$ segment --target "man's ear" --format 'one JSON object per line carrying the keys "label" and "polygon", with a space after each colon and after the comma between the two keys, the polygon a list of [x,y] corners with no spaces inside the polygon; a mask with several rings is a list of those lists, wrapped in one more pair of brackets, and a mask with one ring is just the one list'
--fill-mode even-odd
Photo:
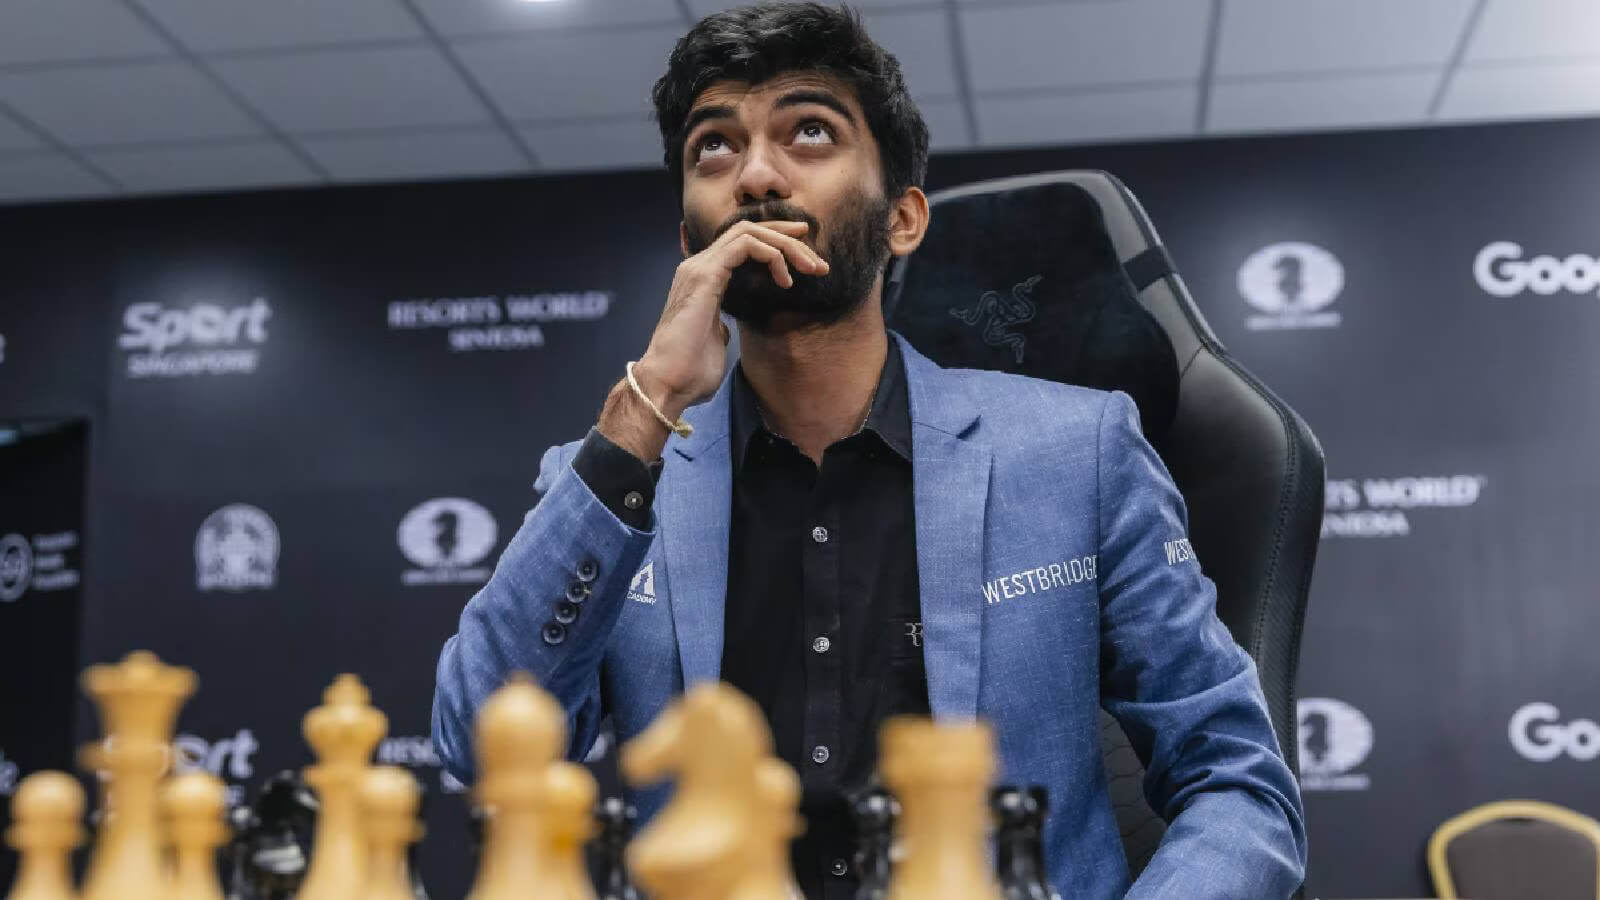
{"label": "man's ear", "polygon": [[680,251],[685,260],[690,256],[686,222],[680,220],[680,228],[679,232],[680,240]]}
{"label": "man's ear", "polygon": [[926,195],[919,187],[911,186],[892,204],[889,226],[889,248],[892,256],[907,256],[918,247],[926,234],[930,219],[930,211]]}

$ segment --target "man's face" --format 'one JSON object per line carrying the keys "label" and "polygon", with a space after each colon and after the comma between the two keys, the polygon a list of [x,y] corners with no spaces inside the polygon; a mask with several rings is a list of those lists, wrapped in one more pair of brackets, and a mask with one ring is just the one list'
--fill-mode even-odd
{"label": "man's face", "polygon": [[829,262],[829,273],[818,277],[792,269],[793,287],[779,287],[765,263],[746,262],[735,270],[723,298],[722,309],[757,332],[774,333],[838,321],[858,309],[871,296],[888,254],[890,203],[884,195],[878,148],[852,89],[825,74],[797,72],[781,75],[753,87],[746,82],[719,81],[701,92],[690,111],[684,150],[684,243],[687,254],[699,253],[737,221],[775,219],[806,221],[811,226],[803,240]]}

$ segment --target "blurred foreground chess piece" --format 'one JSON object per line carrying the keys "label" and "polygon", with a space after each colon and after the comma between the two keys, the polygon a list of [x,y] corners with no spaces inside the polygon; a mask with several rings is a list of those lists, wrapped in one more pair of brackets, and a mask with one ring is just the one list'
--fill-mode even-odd
{"label": "blurred foreground chess piece", "polygon": [[987,859],[988,808],[985,791],[995,769],[992,731],[981,722],[937,723],[922,717],[894,717],[885,723],[880,733],[880,769],[885,782],[899,800],[902,810],[898,835],[905,857],[896,867],[888,896],[892,900],[1002,900]]}
{"label": "blurred foreground chess piece", "polygon": [[378,766],[366,771],[360,791],[363,828],[369,843],[366,890],[361,896],[365,900],[413,900],[413,889],[407,866],[408,848],[422,837],[423,829],[418,820],[421,788],[408,770],[392,766]]}
{"label": "blurred foreground chess piece", "polygon": [[625,859],[626,848],[631,839],[637,816],[637,810],[620,797],[607,797],[597,805],[595,815],[601,831],[595,841],[598,860],[598,879],[597,888],[598,900],[642,900],[642,896],[633,884]]}
{"label": "blurred foreground chess piece", "polygon": [[875,785],[851,798],[851,807],[857,831],[857,847],[854,859],[859,880],[855,900],[887,900],[892,877],[894,854],[894,832],[899,813],[898,801],[882,785]]}
{"label": "blurred foreground chess piece", "polygon": [[12,824],[6,834],[7,843],[19,854],[19,870],[6,900],[76,900],[69,864],[71,851],[83,842],[84,830],[80,823],[86,805],[83,789],[73,777],[64,773],[44,771],[33,774],[23,780],[11,799]]}
{"label": "blurred foreground chess piece", "polygon": [[83,892],[83,900],[166,900],[168,882],[162,854],[164,842],[158,810],[159,784],[170,762],[173,727],[181,704],[195,690],[196,678],[191,670],[164,665],[151,652],[133,652],[117,665],[94,665],[83,674],[82,685],[99,710],[105,737],[80,751],[80,763],[106,780],[103,789],[104,815],[92,854]]}
{"label": "blurred foreground chess piece", "polygon": [[800,829],[795,809],[800,789],[794,772],[772,756],[772,739],[756,704],[726,684],[697,685],[669,707],[648,728],[623,748],[620,765],[625,778],[636,784],[654,783],[674,774],[677,782],[671,801],[626,851],[628,863],[639,883],[657,900],[789,900],[799,894],[788,866],[788,842]]}
{"label": "blurred foreground chess piece", "polygon": [[263,783],[251,805],[235,808],[229,816],[235,833],[231,850],[233,868],[228,889],[228,900],[290,900],[299,889],[305,878],[318,810],[317,796],[295,771],[283,770],[272,775]]}
{"label": "blurred foreground chess piece", "polygon": [[996,872],[1005,900],[1062,900],[1049,885],[1043,855],[1043,831],[1048,805],[1046,788],[1037,785],[1026,790],[1009,785],[993,788],[990,797],[990,804],[995,823]]}
{"label": "blurred foreground chess piece", "polygon": [[556,700],[535,686],[527,675],[519,672],[482,704],[474,727],[480,772],[474,799],[486,811],[485,832],[480,866],[468,900],[593,900],[593,888],[582,862],[581,847],[591,830],[589,815],[597,793],[593,778],[579,765],[557,761],[566,743],[566,717]]}
{"label": "blurred foreground chess piece", "polygon": [[228,829],[223,819],[227,801],[225,784],[217,777],[207,772],[191,772],[169,778],[162,786],[161,802],[174,859],[171,885],[166,896],[171,900],[224,900],[216,867],[217,849],[227,841]]}
{"label": "blurred foreground chess piece", "polygon": [[387,732],[387,718],[370,704],[370,693],[355,675],[341,674],[324,693],[324,704],[311,710],[304,718],[303,733],[319,761],[303,771],[306,783],[317,792],[319,811],[310,865],[297,900],[351,900],[364,892],[368,847],[361,820],[359,792],[375,748]]}

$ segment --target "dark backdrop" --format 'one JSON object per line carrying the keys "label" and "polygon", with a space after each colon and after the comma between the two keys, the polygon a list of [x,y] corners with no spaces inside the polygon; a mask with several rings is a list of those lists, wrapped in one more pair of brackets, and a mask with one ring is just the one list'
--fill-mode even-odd
{"label": "dark backdrop", "polygon": [[[677,261],[677,200],[660,172],[447,183],[0,209],[8,275],[0,287],[0,416],[86,415],[93,425],[80,666],[144,647],[199,670],[202,687],[180,719],[187,747],[238,786],[308,760],[298,722],[336,672],[359,672],[391,719],[382,758],[413,765],[435,793],[423,863],[437,897],[462,895],[467,877],[460,797],[449,795],[426,739],[436,651],[529,504],[540,451],[591,425],[605,390],[647,340]],[[1600,671],[1590,645],[1600,626],[1594,565],[1600,509],[1600,357],[1600,121],[1576,121],[944,155],[933,159],[929,187],[1058,168],[1108,168],[1142,199],[1222,342],[1309,421],[1328,451],[1329,505],[1304,644],[1301,757],[1313,846],[1312,894],[1381,897],[1428,893],[1422,850],[1432,827],[1464,807],[1492,799],[1533,796],[1600,815]],[[54,527],[25,522],[9,496],[0,497],[0,534]],[[1496,242],[1502,246],[1480,280],[1474,262]],[[27,592],[15,604],[55,603],[46,592]],[[451,511],[450,540],[439,540],[439,511]],[[0,733],[0,751],[25,739]]]}

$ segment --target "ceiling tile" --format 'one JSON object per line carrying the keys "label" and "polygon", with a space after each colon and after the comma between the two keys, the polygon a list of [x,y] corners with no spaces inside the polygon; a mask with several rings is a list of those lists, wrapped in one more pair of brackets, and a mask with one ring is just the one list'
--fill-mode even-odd
{"label": "ceiling tile", "polygon": [[1445,64],[1459,41],[1474,0],[1292,0],[1229,0],[1224,9],[1216,67],[1217,75],[1246,75]]}
{"label": "ceiling tile", "polygon": [[876,12],[864,14],[863,18],[868,34],[898,60],[910,91],[917,99],[956,94],[958,89],[951,61],[951,43],[947,19],[943,11],[919,12]]}
{"label": "ceiling tile", "polygon": [[207,52],[274,47],[320,45],[361,41],[413,39],[423,37],[413,18],[395,0],[272,0],[268,2],[218,2],[214,0],[136,0],[190,49]]}
{"label": "ceiling tile", "polygon": [[1511,118],[1600,114],[1600,60],[1581,63],[1542,64],[1518,66],[1501,65],[1463,68],[1455,74],[1438,115],[1442,119]]}
{"label": "ceiling tile", "polygon": [[170,51],[160,37],[122,6],[102,0],[5,0],[0,6],[0,65],[63,60],[81,60],[166,55]]}
{"label": "ceiling tile", "polygon": [[975,8],[961,11],[968,65],[974,90],[985,92],[1018,89],[1198,79],[1201,70],[1210,5],[1196,0],[1121,0],[1117,2],[1083,2],[1010,8]]}
{"label": "ceiling tile", "polygon": [[[690,9],[697,16],[703,17],[712,13],[751,4],[751,0],[689,0]],[[927,6],[930,0],[855,0],[850,5],[862,10],[889,9],[900,7],[920,5]]]}
{"label": "ceiling tile", "polygon": [[321,180],[302,162],[278,143],[265,141],[254,142],[90,151],[88,157],[133,191],[167,191],[313,183]]}
{"label": "ceiling tile", "polygon": [[293,53],[279,56],[217,60],[215,70],[271,120],[291,132],[407,127],[454,124],[481,124],[490,120],[487,111],[436,49],[421,45],[413,47],[393,47]]}
{"label": "ceiling tile", "polygon": [[981,97],[977,102],[978,130],[984,146],[1017,145],[1049,145],[1189,134],[1193,130],[1198,91],[1194,86],[1116,90],[1056,95],[1031,95],[1012,97]]}
{"label": "ceiling tile", "polygon": [[522,2],[518,0],[416,0],[417,5],[435,29],[446,36],[489,35],[527,30],[620,25],[672,24],[682,26],[683,18],[674,0],[566,0],[552,3]]}
{"label": "ceiling tile", "polygon": [[199,139],[259,134],[257,125],[219,90],[185,63],[156,62],[103,67],[58,69],[0,75],[0,102],[5,102],[55,136],[71,144],[101,144]]}
{"label": "ceiling tile", "polygon": [[637,121],[584,123],[526,127],[520,130],[545,167],[558,170],[637,168],[665,170],[662,158],[663,151],[659,132],[653,123],[641,118]]}
{"label": "ceiling tile", "polygon": [[928,101],[918,101],[917,105],[929,130],[930,136],[930,150],[954,150],[973,146],[968,136],[964,106],[960,100],[948,98]]}
{"label": "ceiling tile", "polygon": [[1600,4],[1592,0],[1489,0],[1464,57],[1467,62],[1567,56],[1600,56]]}
{"label": "ceiling tile", "polygon": [[417,132],[305,139],[301,145],[339,181],[352,181],[449,177],[498,174],[529,169],[527,160],[507,136],[497,129],[472,129],[457,131]]}
{"label": "ceiling tile", "polygon": [[0,200],[9,202],[91,196],[115,193],[114,189],[66,155],[51,153],[0,156]]}
{"label": "ceiling tile", "polygon": [[10,119],[4,109],[0,109],[0,151],[31,150],[41,150],[46,149],[45,144],[39,140],[29,131]]}
{"label": "ceiling tile", "polygon": [[682,29],[674,27],[619,32],[533,35],[458,45],[461,59],[506,114],[514,119],[578,118],[647,112],[651,87],[665,70],[666,60]]}
{"label": "ceiling tile", "polygon": [[1415,122],[1422,120],[1442,74],[1421,73],[1291,79],[1270,81],[1220,82],[1214,85],[1209,112],[1208,132],[1255,131],[1357,127]]}

